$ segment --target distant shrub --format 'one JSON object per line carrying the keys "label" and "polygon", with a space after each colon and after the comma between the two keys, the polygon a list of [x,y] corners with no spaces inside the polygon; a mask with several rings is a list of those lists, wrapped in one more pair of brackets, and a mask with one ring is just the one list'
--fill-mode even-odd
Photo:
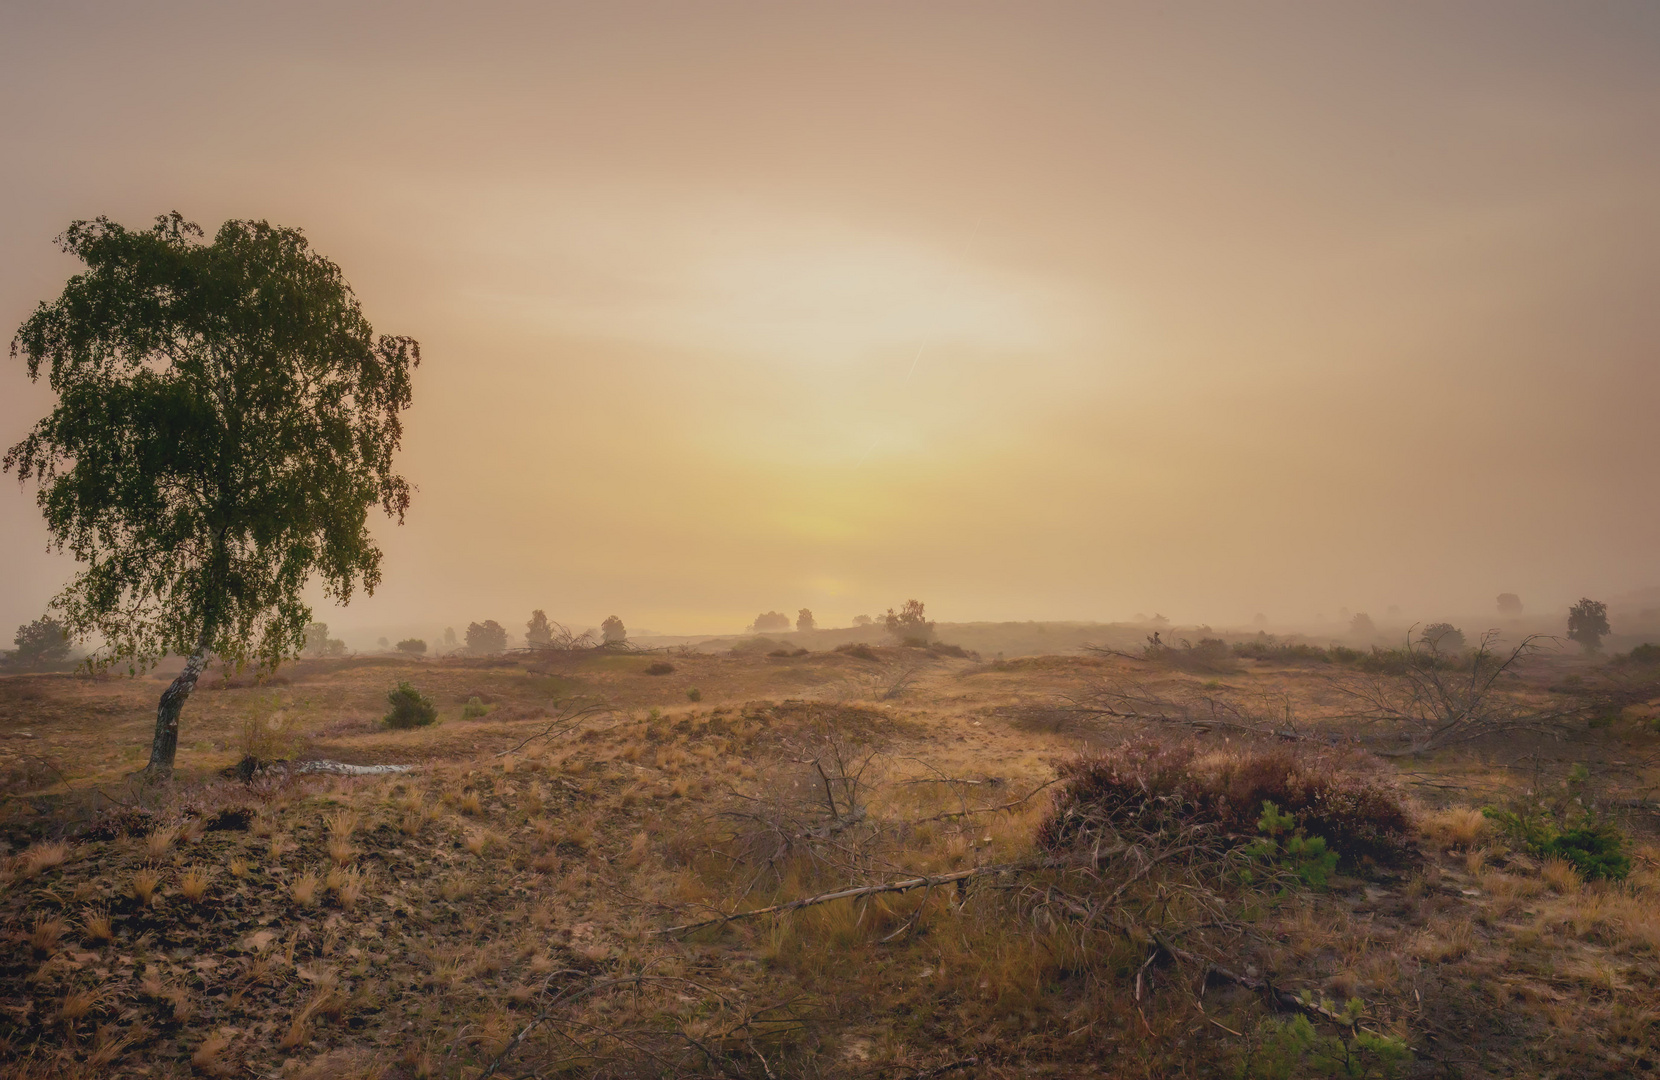
{"label": "distant shrub", "polygon": [[1232,651],[1227,643],[1219,638],[1205,637],[1194,643],[1185,639],[1174,645],[1162,641],[1159,633],[1149,636],[1142,655],[1150,661],[1182,670],[1208,672],[1231,672],[1237,667],[1232,662]]}
{"label": "distant shrub", "polygon": [[1660,644],[1644,643],[1633,648],[1629,653],[1615,657],[1616,663],[1640,666],[1660,666]]}
{"label": "distant shrub", "polygon": [[978,655],[970,652],[959,645],[935,642],[927,646],[930,652],[939,655],[967,659],[978,659]]}
{"label": "distant shrub", "polygon": [[770,611],[758,615],[751,625],[750,629],[753,633],[762,634],[787,631],[791,625],[788,616],[780,612]]}
{"label": "distant shrub", "polygon": [[1352,768],[1352,762],[1332,752],[1283,746],[1247,747],[1220,755],[1191,742],[1171,743],[1136,738],[1106,752],[1081,756],[1059,768],[1063,786],[1053,809],[1038,830],[1038,843],[1055,852],[1095,843],[1113,834],[1168,833],[1198,825],[1212,827],[1241,847],[1258,841],[1265,803],[1272,802],[1278,814],[1293,814],[1302,836],[1322,836],[1345,862],[1399,865],[1416,859],[1412,824],[1397,794]]}
{"label": "distant shrub", "polygon": [[891,607],[884,618],[884,624],[890,635],[907,645],[926,645],[932,638],[936,624],[926,618],[924,602],[912,599],[907,601],[897,613]]}
{"label": "distant shrub", "polygon": [[1607,616],[1607,607],[1604,602],[1583,598],[1570,609],[1567,624],[1567,637],[1581,644],[1586,653],[1594,653],[1600,650],[1602,638],[1612,633]]}
{"label": "distant shrub", "polygon": [[702,700],[702,696],[701,692],[697,687],[687,689],[686,693],[687,699],[692,702],[698,702]]}
{"label": "distant shrub", "polygon": [[435,722],[438,714],[435,704],[406,681],[402,681],[389,693],[387,699],[392,710],[384,717],[384,724],[389,728],[402,729],[428,726]]}
{"label": "distant shrub", "polygon": [[1449,654],[1456,655],[1463,649],[1466,643],[1465,635],[1456,627],[1444,621],[1426,626],[1420,634],[1419,642],[1433,652],[1444,655]]}
{"label": "distant shrub", "polygon": [[427,644],[423,639],[411,639],[400,640],[395,647],[398,651],[414,657],[423,655],[427,650]]}
{"label": "distant shrub", "polygon": [[1590,775],[1584,766],[1575,766],[1565,781],[1555,789],[1532,791],[1503,807],[1484,807],[1483,812],[1507,837],[1523,845],[1528,852],[1541,858],[1560,858],[1571,864],[1588,880],[1604,879],[1624,880],[1632,866],[1625,834],[1613,823],[1599,816],[1587,801],[1585,789]]}
{"label": "distant shrub", "polygon": [[476,622],[470,623],[465,632],[465,638],[468,651],[476,655],[498,655],[506,649],[507,641],[507,630],[493,619],[480,624]]}
{"label": "distant shrub", "polygon": [[312,658],[328,658],[344,656],[348,649],[343,640],[330,638],[328,624],[320,622],[312,622],[305,628],[303,655]]}
{"label": "distant shrub", "polygon": [[645,668],[645,674],[652,676],[660,676],[673,673],[675,669],[673,665],[663,661],[657,661],[652,663]]}
{"label": "distant shrub", "polygon": [[1268,635],[1262,634],[1257,639],[1235,643],[1232,647],[1233,655],[1238,658],[1290,665],[1327,664],[1332,663],[1332,657],[1325,648],[1305,643],[1290,644],[1276,641]]}
{"label": "distant shrub", "polygon": [[870,645],[863,643],[845,643],[834,647],[835,652],[870,661],[878,661],[878,655]]}
{"label": "distant shrub", "polygon": [[770,651],[767,655],[774,658],[786,658],[792,655],[791,650],[783,648]]}
{"label": "distant shrub", "polygon": [[816,629],[816,624],[814,616],[811,610],[807,608],[803,608],[798,610],[798,615],[796,621],[796,628],[798,632],[807,632]]}
{"label": "distant shrub", "polygon": [[617,615],[610,615],[602,623],[601,628],[603,645],[619,645],[627,641],[627,632],[623,621]]}
{"label": "distant shrub", "polygon": [[491,707],[483,702],[481,698],[475,696],[470,698],[463,707],[461,718],[465,720],[481,718],[491,712]]}

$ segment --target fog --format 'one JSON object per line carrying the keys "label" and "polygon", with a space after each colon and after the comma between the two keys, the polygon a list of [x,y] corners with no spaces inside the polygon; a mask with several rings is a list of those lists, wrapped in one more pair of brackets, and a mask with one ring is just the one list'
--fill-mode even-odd
{"label": "fog", "polygon": [[[406,524],[375,523],[387,560],[377,594],[316,613],[355,646],[494,617],[518,635],[532,607],[580,628],[612,615],[663,634],[739,633],[759,612],[810,607],[828,627],[920,597],[940,621],[1170,619],[1176,624],[1338,633],[1362,611],[1384,632],[1443,617],[1478,632],[1506,591],[1553,632],[1581,595],[1608,600],[1617,634],[1660,610],[1654,561],[1660,320],[1660,8],[1505,3],[1424,6],[539,4],[408,5],[6,4],[0,22],[9,58],[0,72],[0,322],[13,328],[76,269],[51,241],[72,220],[104,214],[134,228],[174,208],[209,229],[234,216],[297,226],[344,269],[378,331],[413,335],[424,347],[400,468],[418,489]],[[0,635],[39,614],[75,567],[49,551],[32,490],[0,483]],[[0,375],[0,440],[10,446],[50,405],[14,359]]]}

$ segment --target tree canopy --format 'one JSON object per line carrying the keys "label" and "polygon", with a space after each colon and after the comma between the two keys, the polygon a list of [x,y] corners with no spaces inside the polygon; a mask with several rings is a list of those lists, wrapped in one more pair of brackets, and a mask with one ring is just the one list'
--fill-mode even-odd
{"label": "tree canopy", "polygon": [[69,550],[84,567],[53,602],[74,635],[102,639],[93,663],[124,662],[133,673],[172,653],[192,658],[163,698],[150,773],[171,772],[178,712],[211,652],[237,667],[251,659],[272,666],[301,650],[311,614],[301,590],[316,575],[326,596],[342,603],[380,581],[381,552],[368,535],[367,512],[376,504],[400,523],[410,500],[410,486],[392,469],[420,347],[410,337],[375,335],[337,265],[311,250],[302,232],[257,221],[227,221],[208,243],[201,229],[175,213],[138,232],[102,218],[72,223],[58,243],[85,264],[54,303],[42,303],[20,328],[10,349],[34,380],[45,374],[58,399],[53,410],[4,456],[4,467],[39,483],[38,502],[57,548]]}
{"label": "tree canopy", "polygon": [[892,608],[888,609],[884,621],[887,631],[902,642],[925,644],[931,639],[935,628],[935,623],[925,617],[925,605],[919,600],[912,599],[907,601],[897,613]]}
{"label": "tree canopy", "polygon": [[50,616],[45,616],[30,623],[19,626],[14,639],[16,650],[11,659],[13,663],[22,666],[31,666],[60,663],[68,658],[71,648],[70,636],[67,628],[58,620]]}
{"label": "tree canopy", "polygon": [[468,652],[480,655],[497,655],[506,649],[508,636],[506,629],[492,618],[481,624],[476,622],[470,623],[466,630],[465,636]]}
{"label": "tree canopy", "polygon": [[550,644],[553,638],[553,628],[543,609],[535,609],[526,625],[526,643],[532,647],[540,645],[544,646]]}
{"label": "tree canopy", "polygon": [[601,627],[603,643],[608,645],[624,643],[627,639],[627,632],[623,621],[617,615],[611,615],[604,620]]}
{"label": "tree canopy", "polygon": [[798,632],[805,632],[814,630],[816,627],[814,616],[811,610],[807,608],[803,608],[798,610],[798,615],[796,621],[796,628]]}
{"label": "tree canopy", "polygon": [[1610,633],[1611,629],[1607,616],[1607,608],[1604,602],[1583,598],[1569,611],[1567,635],[1570,639],[1580,643],[1586,652],[1593,653],[1600,649],[1602,638]]}

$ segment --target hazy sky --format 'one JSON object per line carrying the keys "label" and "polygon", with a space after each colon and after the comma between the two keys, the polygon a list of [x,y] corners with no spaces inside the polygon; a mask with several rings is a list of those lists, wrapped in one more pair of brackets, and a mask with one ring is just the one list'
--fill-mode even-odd
{"label": "hazy sky", "polygon": [[[1491,610],[1495,593],[1515,590],[1533,610],[1659,582],[1660,5],[1628,4],[804,4],[6,3],[0,5],[0,320],[9,331],[76,268],[51,242],[71,220],[105,214],[134,227],[175,208],[211,231],[229,216],[296,225],[345,270],[377,330],[417,336],[424,349],[401,467],[418,491],[406,526],[376,525],[388,555],[381,591],[325,618],[336,625],[434,627],[493,617],[518,630],[532,606],[581,626],[617,612],[632,626],[687,632],[738,630],[760,610],[811,607],[831,625],[919,596],[939,619],[1118,618],[1140,611],[1219,622],[1401,607],[1408,616]],[[40,612],[74,565],[48,554],[32,491],[0,482],[0,634]],[[50,404],[16,361],[0,361],[0,440],[9,446]]]}

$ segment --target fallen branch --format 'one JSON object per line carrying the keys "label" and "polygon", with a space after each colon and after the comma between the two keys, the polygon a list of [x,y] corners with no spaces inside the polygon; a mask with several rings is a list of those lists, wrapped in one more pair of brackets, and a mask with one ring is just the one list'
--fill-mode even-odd
{"label": "fallen branch", "polygon": [[928,818],[921,819],[913,824],[965,817],[985,813],[995,813],[1013,809],[1024,804],[1038,794],[1061,781],[1061,778],[1057,777],[1036,788],[1024,796],[996,806],[942,813]]}
{"label": "fallen branch", "polygon": [[530,736],[515,746],[494,755],[499,758],[515,753],[536,740],[546,738],[555,738],[576,728],[595,715],[611,713],[610,707],[602,702],[594,702],[573,710],[563,710],[557,714],[543,730]]}

